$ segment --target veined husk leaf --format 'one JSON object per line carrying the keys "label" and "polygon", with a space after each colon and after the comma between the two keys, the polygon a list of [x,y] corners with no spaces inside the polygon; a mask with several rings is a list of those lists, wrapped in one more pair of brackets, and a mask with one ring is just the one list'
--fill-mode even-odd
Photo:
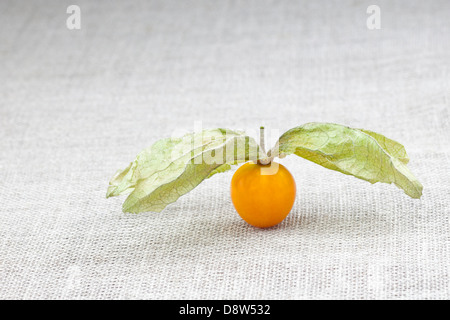
{"label": "veined husk leaf", "polygon": [[275,148],[269,152],[270,156],[280,156],[295,154],[329,169],[334,170],[374,183],[378,182],[393,183],[412,198],[421,198],[423,187],[406,166],[409,160],[404,147],[399,143],[387,138],[380,134],[368,130],[356,129],[341,125],[329,123],[308,123],[289,130],[281,136]]}
{"label": "veined husk leaf", "polygon": [[255,141],[241,132],[224,129],[212,129],[186,135],[180,138],[171,138],[160,140],[140,153],[135,160],[125,169],[118,172],[111,180],[107,193],[107,197],[117,196],[123,194],[129,194],[123,205],[123,211],[134,213],[149,211],[160,212],[169,204],[174,202],[181,196],[192,190],[205,179],[216,173],[227,171],[232,165],[251,160],[258,160],[259,147]]}

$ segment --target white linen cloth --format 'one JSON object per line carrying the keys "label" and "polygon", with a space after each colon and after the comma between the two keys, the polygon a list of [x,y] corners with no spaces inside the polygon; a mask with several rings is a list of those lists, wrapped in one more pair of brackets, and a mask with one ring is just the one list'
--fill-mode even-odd
{"label": "white linen cloth", "polygon": [[[450,66],[450,1],[231,1],[24,1],[2,0],[0,8],[0,299],[450,299],[450,150],[449,146]],[[404,144],[410,156],[409,168],[425,186],[422,200],[411,199],[393,185],[371,184],[324,168],[292,155],[281,161],[295,177],[298,189],[296,203],[288,218],[275,228],[263,230],[250,227],[237,215],[230,200],[229,185],[233,172],[215,175],[161,213],[125,214],[120,211],[125,197],[105,199],[108,182],[116,170],[126,167],[140,150],[173,133],[192,131],[200,121],[204,128],[225,127],[256,132],[261,124],[280,133],[309,121],[333,122],[379,132]],[[69,30],[66,26],[67,6],[74,4],[81,8],[81,30]],[[367,29],[367,7],[373,3],[381,8],[381,30]]]}

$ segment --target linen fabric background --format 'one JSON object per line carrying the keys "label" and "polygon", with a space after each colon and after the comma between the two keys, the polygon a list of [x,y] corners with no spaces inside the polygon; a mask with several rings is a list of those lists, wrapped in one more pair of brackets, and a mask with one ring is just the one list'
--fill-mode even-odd
{"label": "linen fabric background", "polygon": [[[0,299],[450,299],[450,147],[449,142],[450,70],[450,1],[444,1],[119,1],[0,1]],[[404,144],[411,158],[409,168],[425,186],[422,200],[411,199],[393,185],[369,183],[325,169],[293,155],[281,160],[296,178],[298,192],[294,208],[284,223],[264,231],[247,225],[234,210],[228,190],[233,171],[212,177],[161,213],[123,214],[120,209],[125,197],[104,199],[110,177],[133,160],[137,153],[159,139],[192,130],[196,127],[243,129],[255,135],[260,125],[265,125],[271,142],[286,130],[310,121],[333,122],[379,132]],[[81,7],[81,31],[66,28],[67,7],[73,3]],[[367,29],[368,6],[374,4],[381,8],[381,30]]]}

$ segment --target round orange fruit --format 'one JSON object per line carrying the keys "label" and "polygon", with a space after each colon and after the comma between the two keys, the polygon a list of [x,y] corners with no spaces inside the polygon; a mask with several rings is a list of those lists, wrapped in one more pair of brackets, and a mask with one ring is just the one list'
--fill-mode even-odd
{"label": "round orange fruit", "polygon": [[294,178],[288,170],[281,164],[273,162],[269,165],[265,165],[248,162],[240,167],[233,176],[231,183],[231,198],[235,208],[241,218],[251,225],[261,228],[267,228],[276,225],[285,219],[291,210],[295,201],[296,191],[296,186]]}

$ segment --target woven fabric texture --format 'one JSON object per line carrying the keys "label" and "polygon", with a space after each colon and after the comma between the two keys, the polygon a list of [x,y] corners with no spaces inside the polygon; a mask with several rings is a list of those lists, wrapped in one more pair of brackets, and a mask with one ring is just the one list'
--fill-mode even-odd
{"label": "woven fabric texture", "polygon": [[[450,1],[376,1],[381,10],[381,30],[369,30],[367,25],[369,1],[90,1],[25,1],[1,0],[0,11],[0,299],[450,299],[450,115]],[[234,210],[228,190],[233,171],[214,176],[161,213],[123,214],[120,209],[125,197],[105,199],[108,182],[116,170],[126,167],[142,149],[175,132],[193,131],[195,127],[243,129],[255,133],[261,124],[266,126],[270,142],[286,130],[310,121],[333,122],[380,132],[404,144],[411,158],[409,168],[425,186],[422,200],[411,199],[393,185],[368,183],[324,168],[294,156],[280,160],[295,176],[298,191],[295,206],[285,222],[264,231],[247,225]],[[81,30],[68,30],[66,8],[74,3],[81,8]]]}

